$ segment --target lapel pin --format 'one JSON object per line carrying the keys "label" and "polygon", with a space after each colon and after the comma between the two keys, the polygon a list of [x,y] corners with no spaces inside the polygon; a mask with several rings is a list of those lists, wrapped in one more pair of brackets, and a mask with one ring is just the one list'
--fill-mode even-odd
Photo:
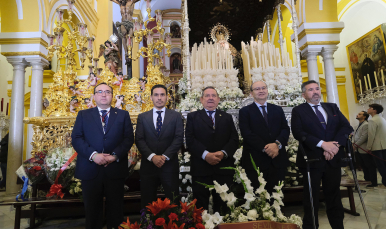
{"label": "lapel pin", "polygon": [[114,113],[117,114],[117,112]]}
{"label": "lapel pin", "polygon": [[219,116],[222,116],[220,113]]}

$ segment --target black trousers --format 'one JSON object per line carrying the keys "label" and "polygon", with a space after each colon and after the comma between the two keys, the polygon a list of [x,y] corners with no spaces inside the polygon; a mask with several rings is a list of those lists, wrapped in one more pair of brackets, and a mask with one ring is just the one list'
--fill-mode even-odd
{"label": "black trousers", "polygon": [[[197,208],[201,208],[202,207],[207,210],[209,209],[209,205],[210,193],[209,189],[202,185],[197,183],[198,182],[210,185],[213,185],[214,180],[221,185],[226,184],[229,188],[233,182],[233,175],[218,175],[216,174],[211,176],[192,176],[192,180],[193,198],[198,200],[196,204]],[[213,202],[213,208],[214,212],[218,212],[222,215],[225,215],[226,212],[228,212],[228,208],[225,202],[221,198],[219,194],[217,194],[215,190],[212,190]]]}
{"label": "black trousers", "polygon": [[376,165],[374,160],[372,156],[368,154],[362,154],[358,152],[356,152],[356,158],[363,170],[364,175],[364,179],[367,181],[371,181],[372,186],[373,185],[377,185],[377,174]]}
{"label": "black trousers", "polygon": [[141,174],[140,176],[141,182],[140,180],[141,186],[141,209],[145,208],[148,205],[157,200],[157,188],[161,183],[166,197],[170,199],[172,202],[179,203],[180,199],[179,198],[179,173],[157,173],[155,174]]}
{"label": "black trousers", "polygon": [[[271,194],[274,190],[273,188],[277,185],[278,185],[279,181],[284,181],[287,170],[287,168],[276,168],[272,166],[268,169],[262,170],[259,171],[263,173],[263,177],[267,183],[265,187],[269,194]],[[258,175],[256,171],[254,170],[246,170],[247,177],[251,180],[252,184],[252,186],[255,190],[259,188],[260,184],[258,180]]]}
{"label": "black trousers", "polygon": [[[326,211],[329,222],[332,229],[342,229],[344,228],[343,224],[344,214],[343,206],[341,200],[340,190],[341,174],[341,167],[333,168],[327,162],[325,168],[321,168],[313,169],[311,168],[310,172],[313,200],[315,216],[315,222],[318,229],[319,225],[318,220],[319,200],[320,187],[321,181],[322,183],[326,206]],[[306,169],[302,168],[300,170],[303,175],[305,179],[303,193],[303,204],[304,210],[303,225],[303,229],[313,229],[312,216],[311,205],[309,193],[308,181],[308,177]]]}
{"label": "black trousers", "polygon": [[106,210],[107,228],[117,228],[123,222],[124,218],[123,210],[124,194],[124,179],[109,179],[106,175],[103,167],[99,172],[96,178],[89,180],[82,180],[83,201],[84,201],[86,216],[86,229],[101,229],[103,225],[103,197],[107,198],[106,199]]}
{"label": "black trousers", "polygon": [[386,150],[379,150],[377,151],[372,151],[372,155],[373,154],[379,158],[377,158],[372,156],[378,170],[382,177],[382,183],[385,187],[386,185]]}

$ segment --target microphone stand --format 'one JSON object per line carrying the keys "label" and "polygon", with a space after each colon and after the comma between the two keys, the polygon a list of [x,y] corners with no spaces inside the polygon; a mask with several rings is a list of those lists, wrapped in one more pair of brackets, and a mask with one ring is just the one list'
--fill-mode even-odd
{"label": "microphone stand", "polygon": [[306,137],[303,137],[301,142],[299,142],[299,151],[303,154],[304,158],[306,161],[307,167],[306,165],[307,171],[308,181],[309,191],[311,206],[312,216],[313,224],[313,228],[316,229],[315,215],[314,208],[313,198],[312,191],[310,173],[310,163],[315,162],[320,160],[318,159],[308,159],[308,158],[304,150],[302,143],[303,142],[306,140]]}
{"label": "microphone stand", "polygon": [[372,228],[367,212],[363,198],[359,185],[357,178],[357,176],[353,163],[351,153],[352,155],[352,143],[348,135],[346,135],[347,141],[347,147],[346,145],[347,150],[348,158],[344,158],[347,159],[344,161],[348,161],[352,172],[353,176],[358,192],[360,199],[365,215],[369,228],[369,229],[373,229]]}

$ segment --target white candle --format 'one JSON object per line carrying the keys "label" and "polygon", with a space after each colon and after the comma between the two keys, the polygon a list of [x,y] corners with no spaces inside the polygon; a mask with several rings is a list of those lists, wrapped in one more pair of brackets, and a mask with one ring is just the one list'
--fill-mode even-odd
{"label": "white candle", "polygon": [[374,75],[376,83],[376,87],[378,87],[378,82],[376,72],[374,70]]}
{"label": "white candle", "polygon": [[383,86],[385,86],[384,76],[383,69],[381,69],[382,78]]}
{"label": "white candle", "polygon": [[372,87],[371,82],[369,76],[369,74],[367,74],[368,81],[369,89],[373,88]]}
{"label": "white candle", "polygon": [[362,91],[361,80],[359,79],[360,93],[363,94]]}
{"label": "white candle", "polygon": [[365,82],[366,90],[368,90],[368,86],[366,78],[366,75],[364,78]]}

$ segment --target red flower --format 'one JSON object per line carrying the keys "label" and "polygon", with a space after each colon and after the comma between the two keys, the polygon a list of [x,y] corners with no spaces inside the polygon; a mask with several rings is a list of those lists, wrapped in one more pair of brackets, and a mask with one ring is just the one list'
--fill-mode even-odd
{"label": "red flower", "polygon": [[165,219],[161,218],[158,218],[155,222],[156,225],[159,226],[163,226],[161,225],[165,224]]}
{"label": "red flower", "polygon": [[188,228],[191,229],[196,229],[194,227],[190,227],[192,228]]}
{"label": "red flower", "polygon": [[127,222],[124,222],[117,228],[122,229],[128,228],[131,229],[140,229],[141,224],[138,225],[138,224],[136,221],[135,224],[130,224],[129,217],[127,217]]}
{"label": "red flower", "polygon": [[167,210],[175,207],[178,205],[170,204],[170,200],[167,198],[163,201],[159,198],[158,197],[157,201],[154,201],[149,205],[147,207],[154,216],[158,214],[160,211],[165,210]]}
{"label": "red flower", "polygon": [[188,206],[187,203],[182,203],[180,200],[181,208],[181,213],[187,212],[185,213],[187,213],[194,208],[195,205],[197,201],[197,199],[194,199]]}
{"label": "red flower", "polygon": [[36,171],[40,171],[41,169],[41,167],[39,166],[35,166],[32,168]]}
{"label": "red flower", "polygon": [[178,215],[174,213],[170,213],[169,216],[168,216],[171,221],[175,221],[174,220],[178,221]]}
{"label": "red flower", "polygon": [[202,223],[202,212],[204,211],[203,207],[202,207],[198,209],[197,210],[196,206],[194,206],[193,217],[195,223]]}
{"label": "red flower", "polygon": [[205,226],[203,224],[199,223],[197,225],[196,223],[196,228],[199,229],[205,229]]}

